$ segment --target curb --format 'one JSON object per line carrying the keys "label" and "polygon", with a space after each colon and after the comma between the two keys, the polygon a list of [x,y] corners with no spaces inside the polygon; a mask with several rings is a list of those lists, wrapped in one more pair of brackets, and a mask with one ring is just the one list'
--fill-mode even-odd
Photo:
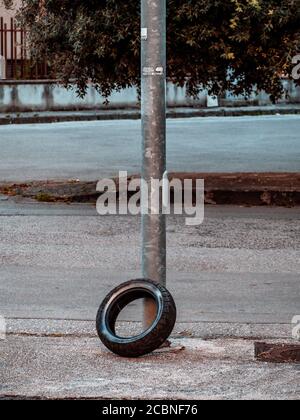
{"label": "curb", "polygon": [[[0,125],[49,123],[68,122],[96,121],[115,120],[138,120],[142,117],[140,111],[136,110],[106,110],[95,112],[68,112],[28,113],[0,115]],[[252,116],[292,115],[300,115],[300,106],[293,106],[271,107],[267,107],[217,108],[202,109],[190,108],[177,108],[167,110],[167,119],[187,118],[208,117],[229,117]]]}
{"label": "curb", "polygon": [[[175,178],[183,181],[185,179],[192,179],[195,185],[196,179],[205,179],[205,204],[210,205],[231,205],[254,206],[277,206],[292,207],[300,205],[300,173],[174,173],[170,175],[170,180]],[[34,199],[40,202],[92,203],[95,203],[100,194],[96,190],[96,186],[97,182],[65,181],[41,181],[20,184],[4,183],[0,184],[0,194],[11,196],[19,196]],[[137,176],[128,177],[128,182],[137,177]],[[116,183],[118,186],[118,179]]]}

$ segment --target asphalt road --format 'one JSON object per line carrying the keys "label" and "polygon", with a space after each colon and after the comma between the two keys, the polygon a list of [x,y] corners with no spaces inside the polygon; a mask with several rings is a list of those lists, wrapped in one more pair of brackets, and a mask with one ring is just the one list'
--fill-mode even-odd
{"label": "asphalt road", "polygon": [[[140,121],[101,121],[95,122],[0,126],[0,181],[15,181],[78,178],[84,180],[96,180],[103,177],[117,175],[119,170],[126,170],[130,173],[140,173],[141,150],[140,129]],[[299,140],[300,116],[265,116],[263,117],[226,117],[168,120],[168,170],[173,171],[220,172],[279,171],[300,172],[300,144]]]}
{"label": "asphalt road", "polygon": [[[168,223],[168,284],[176,299],[179,311],[179,322],[280,323],[289,325],[293,316],[300,313],[299,301],[300,293],[299,282],[300,260],[300,209],[219,207],[208,207],[204,224],[197,227],[186,227],[182,217],[170,217]],[[140,276],[140,228],[139,219],[131,216],[97,216],[93,207],[88,205],[62,206],[0,201],[0,313],[8,318],[93,320],[100,301],[111,288],[123,281]],[[137,310],[133,307],[124,316],[123,320],[135,320]]]}

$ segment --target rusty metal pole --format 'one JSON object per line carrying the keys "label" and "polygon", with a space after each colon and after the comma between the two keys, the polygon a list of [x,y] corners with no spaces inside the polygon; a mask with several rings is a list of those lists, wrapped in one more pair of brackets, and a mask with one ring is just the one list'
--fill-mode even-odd
{"label": "rusty metal pole", "polygon": [[[166,0],[141,0],[141,68],[142,131],[143,157],[142,177],[147,182],[149,193],[151,184],[151,179],[162,180],[166,169]],[[166,284],[166,216],[162,214],[162,198],[161,196],[159,214],[142,214],[142,232],[143,236],[142,257],[143,277],[156,281],[164,285]],[[155,315],[156,309],[150,299],[145,301],[144,320],[146,327],[151,323]],[[142,196],[148,192],[142,189]]]}

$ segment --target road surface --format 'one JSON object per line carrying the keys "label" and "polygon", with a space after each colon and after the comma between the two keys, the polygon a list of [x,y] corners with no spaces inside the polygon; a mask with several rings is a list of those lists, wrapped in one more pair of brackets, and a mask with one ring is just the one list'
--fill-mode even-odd
{"label": "road surface", "polygon": [[[205,322],[290,323],[293,315],[300,314],[299,300],[300,244],[300,209],[225,207],[207,207],[205,221],[202,226],[186,227],[182,217],[170,217],[168,221],[168,284],[177,301],[180,322]],[[9,200],[0,202],[0,313],[9,318],[41,318],[93,320],[100,301],[111,288],[123,281],[140,276],[140,219],[132,216],[113,216],[99,217],[91,205],[74,205],[70,206],[27,203],[19,203]],[[128,319],[132,320],[133,313],[128,312]]]}
{"label": "road surface", "polygon": [[[120,170],[126,170],[130,173],[140,173],[141,152],[140,121],[100,121],[93,122],[0,126],[0,181],[16,181],[77,178],[83,180],[95,180],[105,177],[116,176]],[[299,140],[300,116],[264,116],[262,117],[226,117],[168,120],[168,167],[169,171],[222,172],[281,171],[300,172],[300,144]]]}

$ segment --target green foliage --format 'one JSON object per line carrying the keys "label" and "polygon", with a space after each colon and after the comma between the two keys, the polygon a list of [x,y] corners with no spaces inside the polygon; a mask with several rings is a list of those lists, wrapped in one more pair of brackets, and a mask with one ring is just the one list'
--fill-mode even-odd
{"label": "green foliage", "polygon": [[[283,74],[292,74],[292,58],[300,49],[300,0],[168,0],[168,78],[182,87],[186,83],[190,95],[196,95],[203,86],[216,95],[228,90],[236,94],[249,94],[254,85],[260,90],[265,89],[275,100],[282,93],[280,79]],[[65,85],[75,78],[80,92],[84,93],[88,79],[107,97],[113,89],[120,89],[130,86],[139,86],[140,80],[140,0],[134,0],[32,0],[24,0],[19,17],[23,25],[28,26],[30,33],[30,42],[33,55],[39,57],[46,55],[55,67]]]}

